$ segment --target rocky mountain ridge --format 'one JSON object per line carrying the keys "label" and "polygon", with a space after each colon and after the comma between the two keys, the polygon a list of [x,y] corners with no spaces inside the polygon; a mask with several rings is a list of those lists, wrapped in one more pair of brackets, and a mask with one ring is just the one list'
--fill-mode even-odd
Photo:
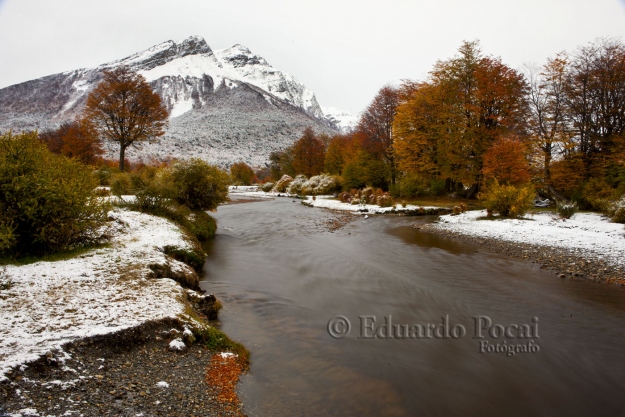
{"label": "rocky mountain ridge", "polygon": [[[75,70],[49,76],[0,89],[0,131],[54,128],[64,121],[71,120],[82,111],[88,94],[101,79],[101,71],[123,65],[128,66],[144,76],[164,101],[170,113],[170,122],[166,135],[154,143],[146,143],[128,153],[129,158],[142,160],[198,157],[223,166],[241,160],[254,165],[264,165],[270,152],[285,148],[298,138],[306,127],[311,127],[319,133],[334,134],[346,127],[341,125],[344,115],[336,117],[319,105],[313,92],[290,75],[274,68],[263,58],[241,45],[221,50],[213,51],[202,37],[192,36],[180,42],[167,41],[122,59],[103,64],[95,68]],[[116,150],[115,144],[106,144],[112,157]]]}

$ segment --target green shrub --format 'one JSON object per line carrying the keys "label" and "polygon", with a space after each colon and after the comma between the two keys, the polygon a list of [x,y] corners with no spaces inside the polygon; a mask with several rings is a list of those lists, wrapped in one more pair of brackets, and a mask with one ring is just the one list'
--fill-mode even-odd
{"label": "green shrub", "polygon": [[261,190],[265,192],[269,192],[273,189],[275,184],[271,182],[267,182],[261,186]]}
{"label": "green shrub", "polygon": [[204,211],[190,213],[187,217],[187,221],[186,226],[191,233],[201,242],[203,242],[214,236],[217,228],[217,224],[214,218]]}
{"label": "green shrub", "polygon": [[399,196],[406,198],[411,198],[419,196],[423,194],[427,191],[427,186],[424,181],[421,177],[415,174],[408,174],[399,180]]}
{"label": "green shrub", "polygon": [[131,174],[127,172],[117,172],[111,176],[110,181],[110,189],[112,194],[120,198],[123,195],[134,195],[134,190],[132,185]]}
{"label": "green shrub", "polygon": [[562,203],[558,202],[556,206],[556,211],[558,214],[560,218],[566,219],[570,219],[578,210],[578,206],[575,202],[569,203]]}
{"label": "green shrub", "polygon": [[608,211],[610,204],[610,200],[614,198],[615,190],[602,178],[591,178],[584,186],[581,195],[582,199],[593,209],[601,211]]}
{"label": "green shrub", "polygon": [[492,212],[497,212],[500,216],[507,217],[521,217],[532,207],[535,191],[531,185],[520,186],[506,185],[501,185],[495,180],[486,190],[477,196],[482,202],[486,208]]}
{"label": "green shrub", "polygon": [[107,213],[110,207],[94,194],[94,190],[98,184],[90,169],[79,162],[50,152],[45,145],[38,140],[36,132],[14,135],[10,133],[0,136],[0,245],[5,254],[40,254],[70,249],[77,246],[84,246],[94,243],[102,237],[101,227],[107,223]]}
{"label": "green shrub", "polygon": [[445,180],[441,179],[433,179],[431,180],[430,181],[430,185],[429,190],[432,195],[443,195],[445,192]]}
{"label": "green shrub", "polygon": [[206,259],[206,254],[199,249],[190,249],[182,248],[175,246],[168,245],[163,248],[163,252],[171,257],[192,267],[196,272],[200,272],[202,269]]}
{"label": "green shrub", "polygon": [[112,178],[115,173],[119,172],[118,168],[114,168],[104,165],[95,170],[95,175],[98,181],[100,186],[109,186]]}
{"label": "green shrub", "polygon": [[[8,223],[2,222],[0,225],[0,253],[3,253],[13,247],[16,243],[15,228],[12,223]],[[9,219],[4,221],[10,221]]]}
{"label": "green shrub", "polygon": [[214,211],[219,204],[228,201],[228,187],[230,179],[227,173],[215,166],[209,164],[199,159],[193,159],[189,161],[178,162],[171,168],[171,181],[173,197],[178,203],[186,206],[193,210]]}

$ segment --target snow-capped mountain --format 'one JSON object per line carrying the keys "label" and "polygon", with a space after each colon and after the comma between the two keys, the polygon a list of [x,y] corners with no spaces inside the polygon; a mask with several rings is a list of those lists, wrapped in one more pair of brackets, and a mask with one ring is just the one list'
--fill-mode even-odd
{"label": "snow-capped mountain", "polygon": [[325,118],[330,121],[333,125],[337,126],[342,133],[346,133],[350,132],[355,129],[357,125],[359,120],[359,116],[343,110],[337,108],[331,107],[326,107],[322,106],[321,108]]}
{"label": "snow-capped mountain", "polygon": [[[290,75],[274,68],[263,58],[241,45],[221,50],[213,51],[202,37],[192,36],[180,42],[167,41],[122,59],[104,64],[96,68],[75,70],[49,76],[8,87],[0,90],[0,130],[44,129],[54,127],[64,121],[72,119],[82,111],[88,94],[101,79],[102,70],[123,65],[131,67],[146,78],[156,92],[160,94],[170,112],[170,123],[166,135],[155,144],[143,144],[137,152],[129,151],[129,157],[135,159],[151,159],[199,157],[224,166],[241,159],[256,166],[265,162],[270,152],[288,146],[309,126],[319,133],[333,134],[342,129],[350,115],[339,111],[324,111],[317,101],[313,92]],[[111,153],[115,153],[115,147],[111,146]]]}

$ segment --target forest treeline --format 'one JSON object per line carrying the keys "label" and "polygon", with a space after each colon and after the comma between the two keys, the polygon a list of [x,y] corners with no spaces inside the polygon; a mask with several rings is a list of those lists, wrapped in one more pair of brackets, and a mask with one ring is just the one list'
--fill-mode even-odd
{"label": "forest treeline", "polygon": [[625,193],[625,44],[613,39],[601,39],[572,51],[558,53],[541,66],[526,66],[521,70],[514,70],[497,57],[484,55],[478,41],[462,43],[455,57],[436,62],[425,81],[404,80],[399,86],[383,86],[362,114],[356,128],[351,133],[332,136],[316,135],[309,129],[291,148],[271,154],[270,167],[256,174],[276,181],[284,174],[313,176],[323,172],[340,176],[345,189],[371,186],[389,190],[393,196],[408,198],[431,194],[451,194],[472,198],[495,187],[507,186],[514,191],[532,187],[539,195],[562,201],[573,200],[583,208],[602,210]]}

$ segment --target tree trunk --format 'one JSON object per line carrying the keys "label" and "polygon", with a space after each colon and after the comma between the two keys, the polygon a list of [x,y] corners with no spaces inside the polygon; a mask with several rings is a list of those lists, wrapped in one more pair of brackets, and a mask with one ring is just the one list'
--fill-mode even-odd
{"label": "tree trunk", "polygon": [[554,189],[552,185],[549,185],[548,190],[551,196],[557,200],[559,202],[569,203],[569,200],[560,194]]}
{"label": "tree trunk", "polygon": [[474,197],[478,190],[478,184],[476,183],[474,183],[467,192],[465,197],[466,199],[470,199]]}
{"label": "tree trunk", "polygon": [[545,152],[544,157],[544,179],[545,185],[548,189],[551,185],[551,181],[550,164],[552,157],[550,152]]}
{"label": "tree trunk", "polygon": [[124,167],[125,159],[125,152],[126,146],[125,146],[122,144],[120,144],[120,153],[119,168],[120,172],[124,172],[125,166]]}

